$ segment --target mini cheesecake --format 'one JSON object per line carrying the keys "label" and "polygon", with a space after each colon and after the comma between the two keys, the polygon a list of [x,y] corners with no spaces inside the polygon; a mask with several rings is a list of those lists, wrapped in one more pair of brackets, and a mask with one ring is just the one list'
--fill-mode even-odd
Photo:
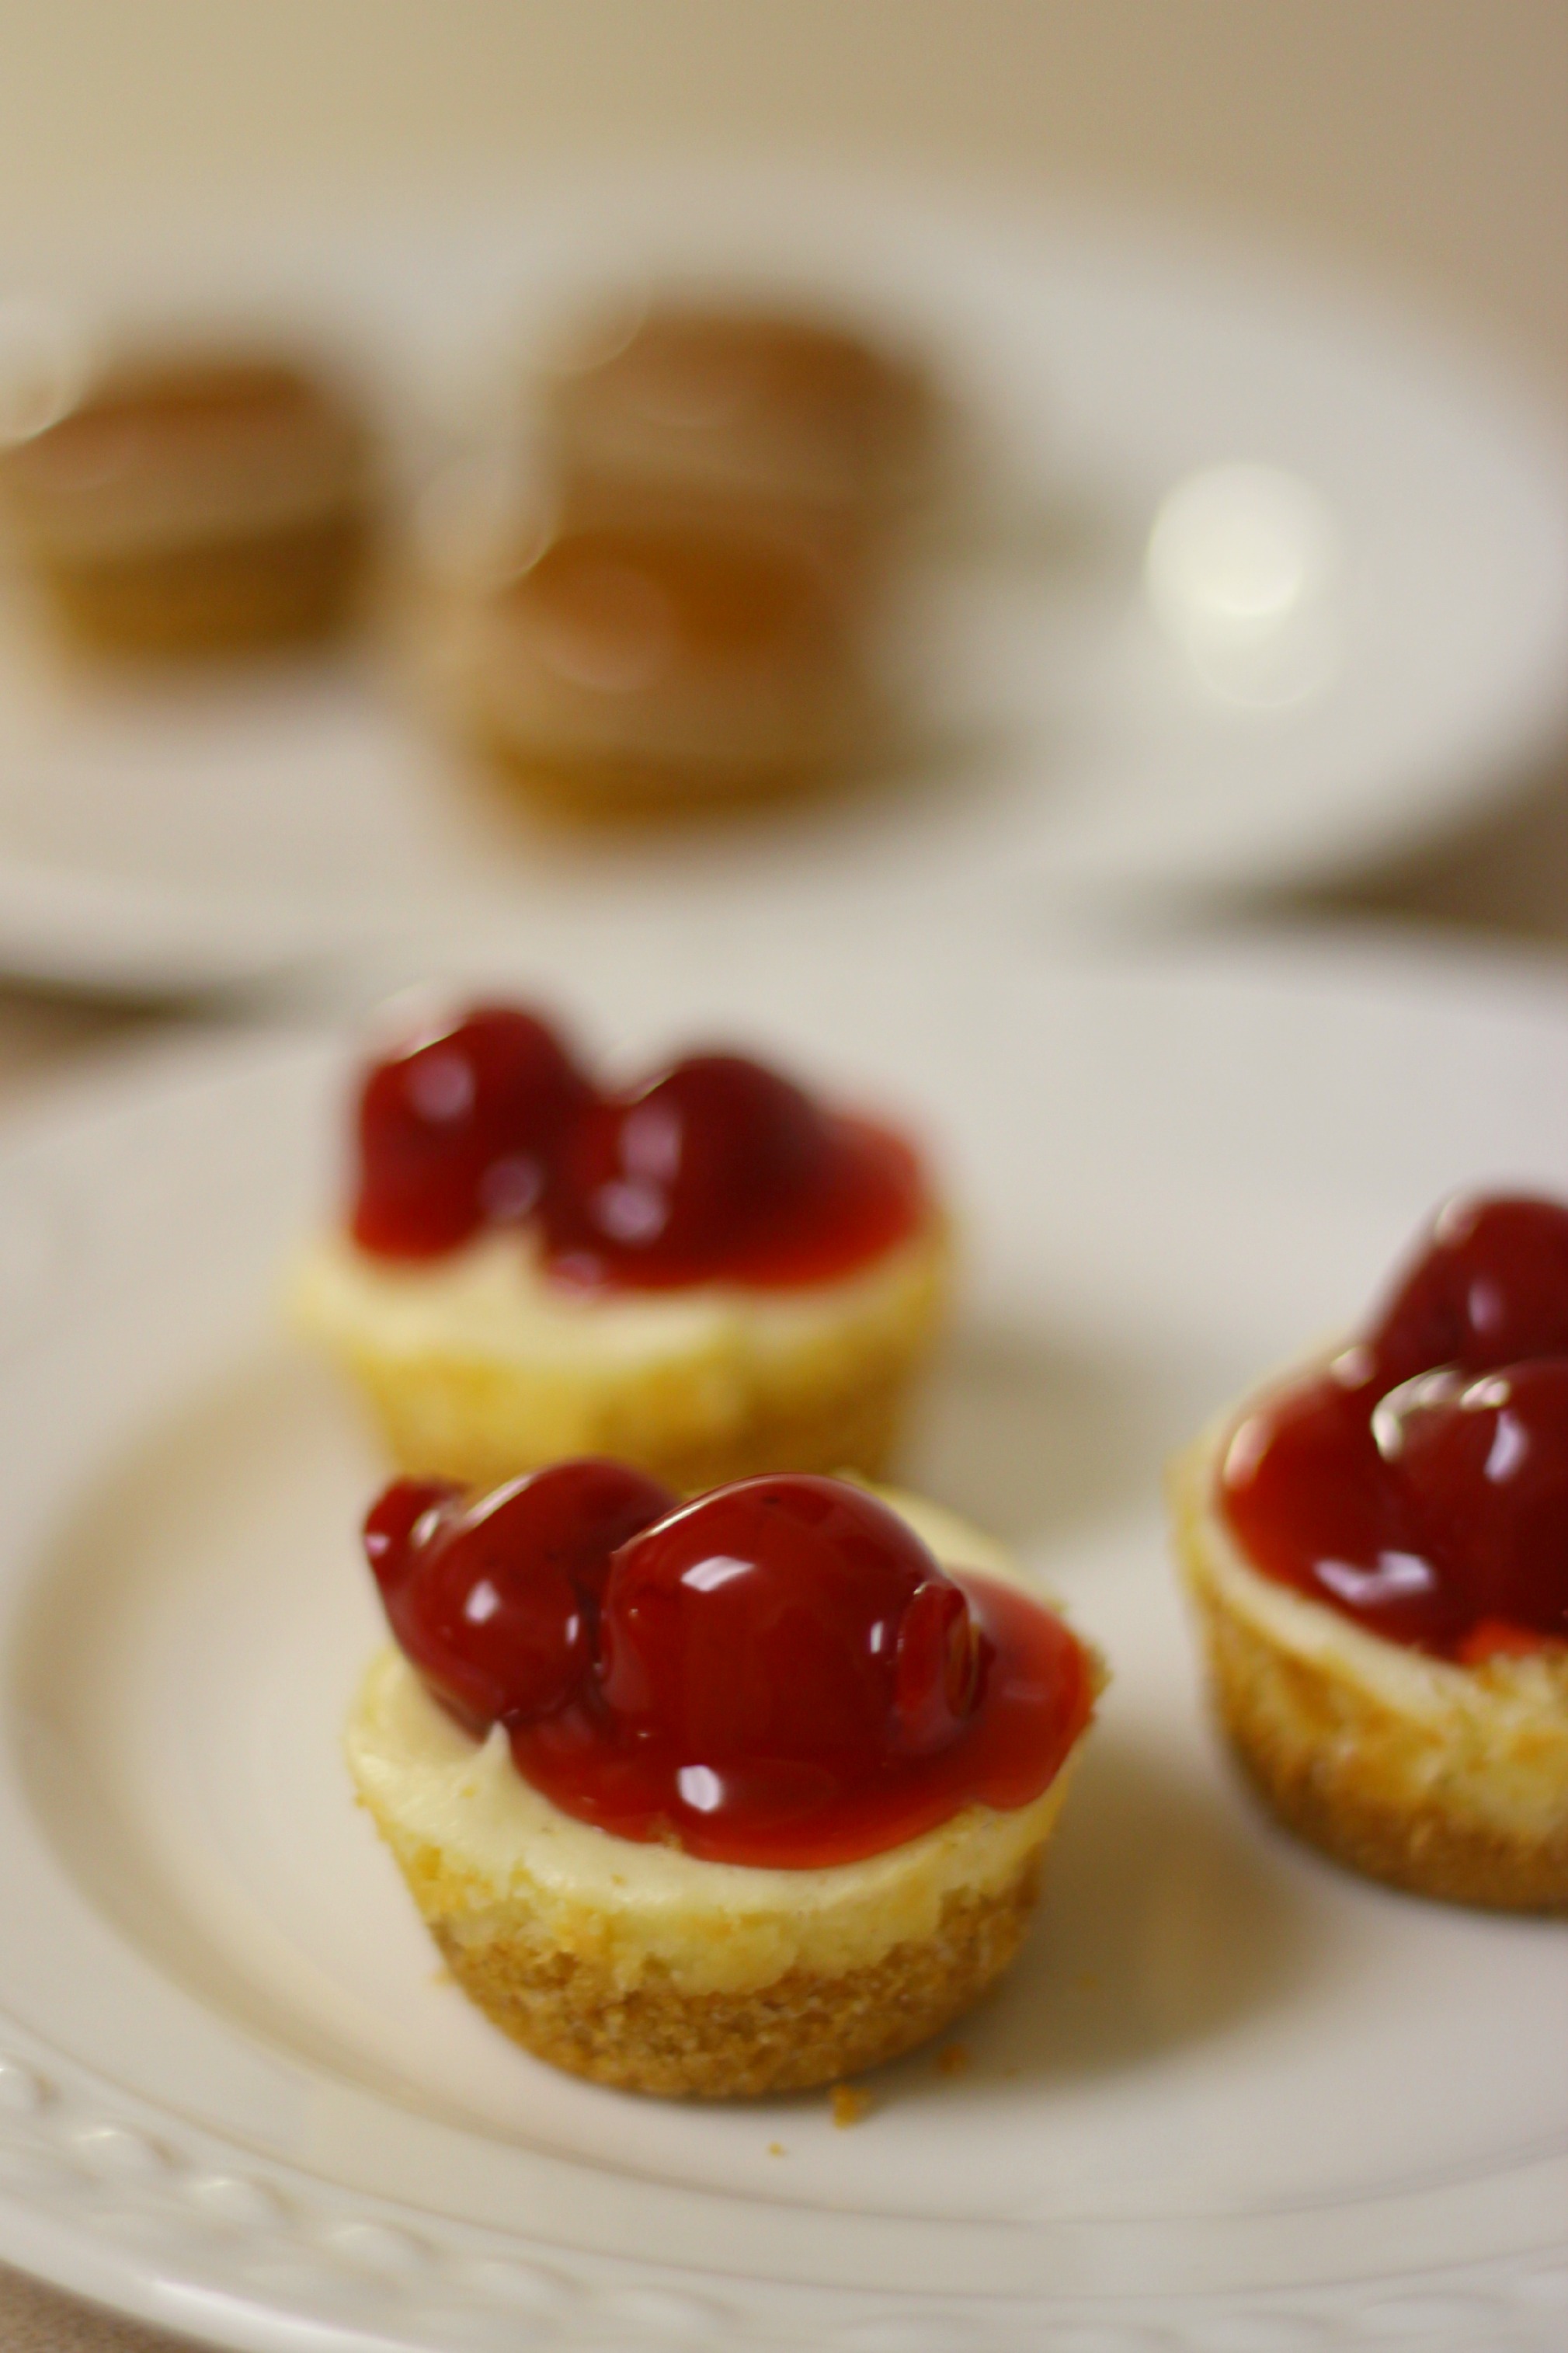
{"label": "mini cheesecake", "polygon": [[1376,1325],[1350,1347],[1270,1385],[1213,1425],[1173,1468],[1171,1495],[1176,1547],[1204,1636],[1216,1715],[1242,1766],[1281,1820],[1341,1862],[1400,1888],[1458,1902],[1520,1911],[1568,1909],[1568,1210],[1545,1201],[1497,1199],[1452,1203]]}
{"label": "mini cheesecake", "polygon": [[127,360],[100,375],[63,416],[0,452],[0,497],[19,547],[72,638],[96,649],[158,656],[223,652],[326,637],[346,619],[363,571],[371,522],[370,433],[341,392],[293,363],[245,354],[174,355]]}
{"label": "mini cheesecake", "polygon": [[[994,1544],[933,1506],[814,1479],[745,1482],[681,1509],[615,1465],[565,1464],[478,1502],[428,1488],[393,1488],[367,1523],[367,1543],[399,1642],[372,1662],[347,1725],[349,1768],[457,1982],[499,2027],[542,2058],[596,2081],[648,2093],[726,2097],[805,2089],[883,2062],[941,2031],[1016,1956],[1101,1670]],[[574,1514],[618,1540],[607,1561],[567,1527]],[[510,1623],[510,1636],[475,1640],[472,1593],[484,1591],[486,1632]]]}
{"label": "mini cheesecake", "polygon": [[305,1251],[290,1283],[294,1319],[345,1366],[371,1406],[402,1469],[485,1485],[572,1454],[605,1453],[641,1466],[682,1493],[767,1470],[880,1472],[893,1448],[910,1390],[933,1344],[946,1302],[950,1252],[946,1221],[910,1146],[882,1128],[820,1105],[786,1080],[737,1056],[698,1056],[616,1095],[596,1092],[543,1025],[518,1008],[485,1008],[422,1034],[374,1068],[361,1088],[355,1200],[350,1220]]}
{"label": "mini cheesecake", "polygon": [[542,382],[542,439],[568,513],[587,523],[657,522],[679,516],[735,525],[855,564],[876,556],[894,527],[931,496],[939,467],[942,405],[924,371],[906,356],[832,319],[807,312],[673,301],[658,301],[633,318],[587,324]]}
{"label": "mini cheesecake", "polygon": [[468,730],[531,797],[565,814],[653,817],[685,807],[765,798],[877,763],[886,747],[889,722],[875,684],[867,633],[834,571],[812,554],[712,522],[669,517],[638,523],[603,521],[563,527],[510,576],[451,586],[443,621],[443,691],[457,700]]}

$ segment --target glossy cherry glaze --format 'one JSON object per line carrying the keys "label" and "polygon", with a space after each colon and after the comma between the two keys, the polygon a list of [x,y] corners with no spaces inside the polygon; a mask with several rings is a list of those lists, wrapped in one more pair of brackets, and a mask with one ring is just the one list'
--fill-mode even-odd
{"label": "glossy cherry glaze", "polygon": [[519,1008],[482,1006],[373,1065],[363,1084],[358,1109],[359,1181],[352,1229],[359,1247],[377,1255],[414,1260],[438,1256],[458,1247],[486,1225],[521,1221],[540,1206],[563,1130],[593,1100],[591,1088],[551,1029]]}
{"label": "glossy cherry glaze", "polygon": [[976,1802],[1014,1810],[1047,1788],[1089,1716],[1094,1689],[1085,1652],[1058,1618],[1003,1582],[967,1572],[949,1575],[892,1511],[854,1486],[815,1477],[756,1478],[679,1505],[652,1482],[610,1462],[565,1462],[473,1501],[437,1482],[399,1482],[383,1495],[366,1521],[366,1546],[396,1639],[430,1689],[473,1732],[505,1724],[519,1771],[565,1813],[636,1841],[673,1843],[704,1860],[798,1869],[849,1862],[905,1842]]}
{"label": "glossy cherry glaze", "polygon": [[358,1117],[359,1183],[351,1228],[356,1243],[371,1254],[406,1261],[443,1256],[490,1227],[532,1221],[550,1273],[574,1287],[661,1289],[721,1279],[778,1288],[833,1280],[868,1261],[913,1231],[928,1210],[918,1162],[903,1140],[867,1123],[827,1112],[791,1082],[746,1057],[718,1053],[689,1057],[649,1082],[618,1095],[598,1096],[545,1024],[520,1008],[482,1008],[372,1067],[363,1085]]}
{"label": "glossy cherry glaze", "polygon": [[611,1554],[618,1545],[674,1508],[672,1493],[641,1472],[613,1462],[590,1459],[555,1465],[472,1498],[451,1482],[404,1480],[385,1491],[364,1522],[364,1543],[394,1635],[431,1691],[472,1729],[519,1720],[560,1705],[576,1691],[597,1654],[600,1608]]}
{"label": "glossy cherry glaze", "polygon": [[542,1221],[555,1271],[578,1282],[649,1288],[678,1287],[718,1276],[766,1287],[829,1280],[876,1256],[913,1229],[924,1206],[917,1162],[902,1141],[865,1123],[826,1113],[795,1084],[743,1057],[714,1054],[687,1058],[645,1088],[596,1103],[567,1135]]}
{"label": "glossy cherry glaze", "polygon": [[1568,1356],[1568,1207],[1551,1200],[1524,1197],[1461,1197],[1447,1205],[1436,1219],[1429,1242],[1403,1276],[1366,1340],[1373,1356],[1372,1376],[1384,1389],[1418,1373],[1448,1364],[1472,1371],[1542,1356]]}
{"label": "glossy cherry glaze", "polygon": [[1372,1329],[1326,1371],[1275,1393],[1232,1436],[1220,1479],[1224,1512],[1251,1565],[1352,1618],[1379,1636],[1468,1664],[1568,1641],[1568,1208],[1546,1200],[1503,1198],[1451,1204]]}

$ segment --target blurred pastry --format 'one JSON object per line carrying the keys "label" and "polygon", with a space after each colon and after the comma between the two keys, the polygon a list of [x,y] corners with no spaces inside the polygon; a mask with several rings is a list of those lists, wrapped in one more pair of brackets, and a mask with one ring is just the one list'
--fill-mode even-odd
{"label": "blurred pastry", "polygon": [[405,1481],[384,1493],[366,1521],[365,1545],[397,1644],[371,1666],[352,1712],[345,1746],[352,1774],[458,1986],[506,2032],[552,2064],[624,2089],[721,2099],[808,2088],[886,2061],[942,2030],[1013,1960],[1034,1905],[1043,1853],[1103,1676],[1098,1662],[992,1543],[934,1506],[820,1478],[774,1477],[722,1488],[686,1505],[623,1464],[567,1461],[486,1495]]}
{"label": "blurred pastry", "polygon": [[159,657],[221,653],[328,637],[348,618],[364,568],[371,525],[371,434],[343,393],[293,362],[241,353],[171,354],[126,359],[100,375],[63,415],[0,451],[0,500],[19,548],[73,638],[97,649]]}
{"label": "blurred pastry", "polygon": [[1452,1202],[1378,1321],[1361,1339],[1261,1391],[1208,1430],[1173,1471],[1176,1546],[1205,1639],[1213,1694],[1223,1727],[1246,1770],[1283,1821],[1342,1862],[1402,1888],[1458,1902],[1517,1910],[1568,1909],[1568,1208],[1545,1200],[1502,1198]]}
{"label": "blurred pastry", "polygon": [[433,1023],[372,1066],[359,1089],[354,1197],[349,1220],[309,1247],[292,1281],[296,1320],[343,1364],[370,1399],[397,1461],[407,1472],[488,1484],[571,1454],[611,1453],[684,1491],[764,1470],[879,1470],[892,1447],[907,1394],[931,1345],[946,1303],[948,1226],[913,1148],[883,1126],[819,1103],[776,1072],[736,1054],[698,1054],[629,1089],[599,1092],[542,1021],[521,1008],[488,1006]]}
{"label": "blurred pastry", "polygon": [[583,522],[654,520],[674,513],[715,519],[808,542],[834,556],[863,554],[894,521],[911,512],[931,493],[939,459],[941,407],[932,385],[916,364],[844,324],[808,312],[669,299],[654,304],[623,327],[588,327],[542,384],[545,456],[560,482],[568,515]]}
{"label": "blurred pastry", "polygon": [[863,634],[830,572],[815,559],[782,543],[668,524],[564,530],[509,580],[479,588],[453,617],[458,648],[450,676],[474,729],[530,794],[579,814],[633,811],[651,815],[685,804],[745,799],[801,786],[875,760],[883,747],[885,718],[871,681]]}

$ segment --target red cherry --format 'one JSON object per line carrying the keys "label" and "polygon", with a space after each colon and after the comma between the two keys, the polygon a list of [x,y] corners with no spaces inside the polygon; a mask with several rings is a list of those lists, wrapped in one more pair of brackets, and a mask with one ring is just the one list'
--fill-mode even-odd
{"label": "red cherry", "polygon": [[633,1534],[670,1511],[675,1498],[658,1482],[626,1466],[590,1459],[554,1465],[468,1502],[435,1482],[399,1482],[378,1502],[366,1523],[366,1544],[394,1634],[426,1682],[463,1720],[475,1726],[531,1720],[562,1705],[579,1688],[593,1661],[597,1608],[612,1553]]}
{"label": "red cherry", "polygon": [[913,1595],[900,1622],[895,1649],[894,1708],[898,1746],[908,1755],[930,1755],[953,1740],[977,1704],[984,1663],[983,1637],[963,1590],[945,1577],[925,1581]]}
{"label": "red cherry", "polygon": [[1326,1375],[1278,1393],[1242,1422],[1230,1441],[1221,1473],[1221,1504],[1249,1562],[1363,1622],[1385,1639],[1438,1650],[1447,1647],[1464,1616],[1463,1602],[1427,1558],[1405,1494],[1390,1478],[1371,1431],[1371,1397]]}
{"label": "red cherry", "polygon": [[384,1059],[370,1070],[363,1085],[358,1119],[360,1177],[352,1230],[360,1247],[386,1257],[423,1258],[456,1249],[484,1224],[521,1220],[535,1208],[545,1188],[552,1155],[563,1127],[591,1100],[592,1091],[552,1031],[538,1018],[518,1008],[478,1006],[440,1033]]}
{"label": "red cherry", "polygon": [[[615,1556],[603,1609],[601,1694],[612,1714],[633,1738],[658,1743],[682,1763],[715,1771],[768,1765],[821,1767],[836,1775],[875,1770],[900,1741],[920,1748],[944,1736],[949,1654],[978,1635],[954,1632],[955,1620],[970,1620],[967,1600],[902,1521],[864,1492],[819,1477],[775,1477],[744,1482],[702,1498],[635,1537]],[[954,1696],[962,1708],[972,1708],[979,1676],[957,1675]],[[912,1609],[916,1624],[906,1657],[900,1651]]]}
{"label": "red cherry", "polygon": [[367,1558],[384,1599],[401,1586],[419,1556],[414,1539],[420,1522],[464,1493],[457,1482],[439,1480],[400,1479],[388,1486],[371,1508],[363,1525],[363,1541]]}
{"label": "red cherry", "polygon": [[[1568,1641],[1568,1360],[1540,1358],[1470,1377],[1450,1370],[1418,1376],[1382,1399],[1373,1417],[1373,1429],[1393,1486],[1406,1498],[1427,1554],[1460,1597],[1472,1632],[1484,1621],[1495,1621],[1536,1638]],[[1488,1647],[1501,1648],[1494,1630]]]}
{"label": "red cherry", "polygon": [[557,1254],[584,1255],[596,1269],[645,1282],[702,1280],[763,1227],[807,1209],[828,1171],[832,1146],[828,1122],[802,1089],[754,1061],[731,1054],[709,1054],[686,1059],[638,1092],[598,1103],[577,1124],[563,1147],[557,1181],[544,1208],[549,1243]]}
{"label": "red cherry", "polygon": [[1474,1371],[1542,1356],[1568,1356],[1568,1208],[1550,1199],[1524,1197],[1458,1198],[1440,1212],[1426,1249],[1400,1282],[1367,1340],[1373,1359],[1373,1384],[1380,1392],[1422,1371],[1451,1363]]}

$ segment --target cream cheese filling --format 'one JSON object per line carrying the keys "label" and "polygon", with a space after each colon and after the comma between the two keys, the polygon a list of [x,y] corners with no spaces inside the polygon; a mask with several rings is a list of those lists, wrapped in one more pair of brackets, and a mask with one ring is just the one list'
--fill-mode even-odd
{"label": "cream cheese filling", "polygon": [[371,1256],[338,1231],[318,1239],[297,1263],[289,1290],[300,1313],[313,1325],[393,1357],[456,1356],[567,1368],[637,1369],[690,1357],[744,1356],[759,1365],[784,1362],[829,1344],[846,1325],[906,1329],[907,1317],[924,1301],[941,1240],[935,1225],[929,1226],[837,1281],[777,1290],[714,1282],[669,1290],[577,1292],[551,1280],[544,1271],[537,1243],[526,1230],[485,1234],[437,1261],[410,1265]]}
{"label": "cream cheese filling", "polygon": [[[797,1965],[831,1975],[876,1961],[899,1943],[935,1934],[949,1894],[986,1894],[1005,1890],[1047,1836],[1063,1799],[1070,1760],[1038,1798],[1011,1812],[976,1806],[905,1844],[852,1863],[806,1870],[768,1869],[698,1860],[675,1848],[625,1840],[565,1814],[520,1775],[501,1728],[476,1746],[429,1697],[402,1653],[388,1648],[372,1662],[349,1719],[344,1746],[357,1790],[404,1861],[423,1849],[441,1870],[444,1895],[481,1915],[513,1903],[525,1906],[532,1930],[561,1950],[589,1957],[629,1984],[653,1968],[686,1991],[732,1989],[769,1982]],[[1027,1585],[1016,1562],[1000,1547],[941,1508],[899,1494],[885,1497],[942,1560]]]}

